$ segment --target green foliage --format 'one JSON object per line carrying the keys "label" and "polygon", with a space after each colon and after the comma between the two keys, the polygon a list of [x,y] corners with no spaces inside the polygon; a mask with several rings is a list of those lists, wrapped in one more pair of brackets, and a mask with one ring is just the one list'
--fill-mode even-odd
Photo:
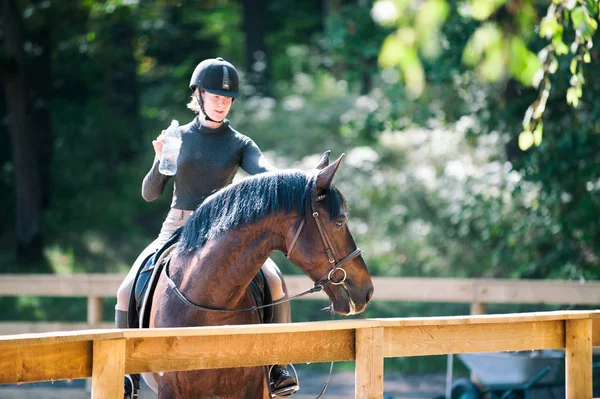
{"label": "green foliage", "polygon": [[[373,7],[373,17],[383,26],[396,25],[398,29],[386,39],[381,47],[380,62],[383,67],[398,67],[403,73],[407,91],[414,97],[421,97],[425,86],[424,69],[420,59],[439,56],[439,42],[445,39],[438,33],[447,19],[448,7],[457,7],[461,15],[481,23],[462,51],[464,65],[475,70],[479,77],[488,82],[499,82],[509,77],[518,81],[525,86],[533,86],[539,89],[538,98],[532,102],[523,119],[523,129],[518,142],[521,149],[526,150],[533,145],[540,146],[544,127],[542,119],[551,88],[550,77],[556,71],[560,56],[572,54],[570,62],[570,87],[566,94],[566,102],[576,108],[582,95],[585,80],[582,65],[591,62],[590,50],[593,46],[593,37],[597,29],[599,16],[597,0],[557,0],[549,5],[543,18],[539,17],[539,10],[534,0],[517,2],[502,0],[475,0],[465,1],[429,0],[422,6],[411,5],[405,1],[378,0]],[[548,42],[537,54],[529,48],[534,42],[534,29],[537,25],[541,37]],[[564,44],[569,36],[570,45]],[[433,48],[437,51],[427,50]]]}
{"label": "green foliage", "polygon": [[[559,61],[558,57],[572,53],[569,69],[571,75],[570,80],[570,87],[566,92],[566,102],[577,109],[583,90],[584,78],[582,64],[591,62],[590,50],[593,46],[593,37],[597,29],[598,9],[598,0],[590,1],[556,1],[548,7],[546,16],[540,21],[540,36],[551,41],[537,54],[544,65],[537,73],[532,83],[540,88],[538,98],[531,104],[526,113],[523,122],[524,129],[519,138],[519,146],[523,151],[534,145],[539,147],[544,127],[542,120],[551,87],[550,76],[556,72]],[[574,34],[573,40],[568,47],[564,42],[565,28],[571,27]]]}
{"label": "green foliage", "polygon": [[321,42],[323,51],[329,56],[328,62],[331,69],[338,77],[342,76],[348,81],[357,85],[356,90],[369,91],[369,83],[364,80],[377,73],[376,61],[378,56],[380,44],[389,33],[389,29],[383,29],[374,23],[369,14],[370,4],[366,3],[344,5],[340,12],[333,15],[329,19]]}
{"label": "green foliage", "polygon": [[425,84],[425,75],[419,54],[430,59],[435,58],[439,55],[441,47],[439,32],[448,15],[449,5],[443,0],[427,0],[417,7],[407,1],[376,1],[372,10],[373,19],[386,27],[396,23],[399,27],[397,31],[387,37],[384,42],[379,57],[379,62],[382,67],[387,68],[397,67],[401,70],[408,93],[413,97],[419,97],[423,92]]}

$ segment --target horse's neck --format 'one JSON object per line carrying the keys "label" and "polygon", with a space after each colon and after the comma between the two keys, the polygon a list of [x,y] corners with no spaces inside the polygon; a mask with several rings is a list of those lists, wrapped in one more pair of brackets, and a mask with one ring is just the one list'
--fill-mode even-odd
{"label": "horse's neck", "polygon": [[269,256],[273,251],[283,249],[283,240],[284,234],[277,230],[284,229],[283,223],[268,223],[264,221],[259,222],[229,231],[214,239],[207,242],[194,256],[188,265],[184,265],[174,272],[180,276],[180,287],[192,299],[205,306],[223,308],[234,308],[245,299],[246,288]]}

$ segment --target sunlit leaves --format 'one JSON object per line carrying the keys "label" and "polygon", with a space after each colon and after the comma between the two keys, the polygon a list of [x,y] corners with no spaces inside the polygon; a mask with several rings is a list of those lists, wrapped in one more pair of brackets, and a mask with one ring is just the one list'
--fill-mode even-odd
{"label": "sunlit leaves", "polygon": [[439,56],[440,51],[439,30],[447,18],[449,10],[448,5],[445,0],[427,0],[418,11],[415,20],[416,30],[418,33],[418,40],[420,49],[423,55],[428,58],[434,58]]}
{"label": "sunlit leaves", "polygon": [[536,15],[532,5],[528,3],[522,4],[518,13],[515,17],[515,23],[520,29],[516,32],[506,32],[504,26],[491,18],[492,14],[507,3],[503,0],[470,0],[467,14],[475,19],[483,22],[470,39],[463,53],[463,60],[467,66],[475,68],[481,78],[490,82],[494,82],[506,77],[507,72],[513,77],[526,86],[532,86],[534,76],[539,69],[540,63],[535,54],[528,49],[525,40],[530,34]]}
{"label": "sunlit leaves", "polygon": [[571,12],[571,19],[575,32],[578,37],[584,37],[589,36],[595,32],[597,28],[597,22],[591,17],[587,8],[583,6],[575,7]]}
{"label": "sunlit leaves", "polygon": [[[543,49],[538,55],[544,66],[541,72],[542,77],[535,75],[538,80],[544,79],[548,82],[548,76],[554,74],[558,68],[558,62],[556,57],[572,53],[573,57],[570,62],[569,69],[571,76],[569,81],[570,86],[566,94],[566,100],[569,105],[577,108],[582,94],[585,81],[581,64],[591,62],[591,56],[589,50],[593,45],[592,36],[597,30],[598,6],[598,1],[596,0],[578,2],[574,0],[555,1],[549,7],[546,15],[540,23],[540,36],[551,40],[550,44]],[[529,140],[532,125],[542,126],[541,121],[544,109],[540,105],[544,105],[548,95],[548,88],[540,92],[538,98],[530,108],[535,107],[536,111],[532,115],[526,114],[523,123],[526,130],[519,136],[519,145],[522,149],[530,147]],[[575,34],[575,39],[569,46],[564,42],[563,35],[565,28],[571,26]],[[542,128],[536,127],[535,131],[540,130],[540,136]]]}
{"label": "sunlit leaves", "polygon": [[550,12],[540,21],[540,36],[550,40],[558,30],[562,30],[562,26],[558,21],[555,13]]}
{"label": "sunlit leaves", "polygon": [[524,131],[519,135],[518,140],[518,144],[520,149],[524,151],[528,149],[532,146],[534,141],[532,132],[528,131]]}
{"label": "sunlit leaves", "polygon": [[537,146],[539,146],[540,145],[542,141],[543,127],[543,123],[541,120],[536,127],[536,128],[533,133],[534,144]]}
{"label": "sunlit leaves", "polygon": [[477,29],[467,44],[463,53],[463,62],[470,67],[474,67],[482,58],[487,48],[497,45],[501,40],[501,32],[496,24],[486,24]]}
{"label": "sunlit leaves", "polygon": [[563,55],[568,54],[569,50],[568,46],[564,43],[563,38],[563,29],[562,24],[555,32],[552,39],[552,44],[554,47],[554,52],[558,55]]}
{"label": "sunlit leaves", "polygon": [[496,81],[503,75],[504,57],[502,33],[496,23],[487,23],[482,26],[476,31],[467,44],[463,53],[463,62],[470,67],[476,67],[481,76],[488,81]]}
{"label": "sunlit leaves", "polygon": [[382,67],[392,67],[400,65],[407,56],[407,52],[414,47],[413,44],[415,34],[413,30],[409,29],[404,29],[396,31],[396,33],[387,37],[384,42],[379,57],[379,61]]}
{"label": "sunlit leaves", "polygon": [[469,10],[472,17],[477,20],[482,21],[486,20],[500,7],[506,3],[506,0],[469,0]]}
{"label": "sunlit leaves", "polygon": [[[482,22],[469,39],[462,55],[463,64],[476,71],[479,77],[488,82],[496,82],[511,77],[525,86],[533,86],[540,90],[528,116],[524,117],[524,128],[520,148],[528,148],[541,142],[543,125],[541,121],[549,94],[550,84],[548,77],[556,72],[563,57],[572,54],[570,87],[566,99],[568,104],[577,107],[583,92],[584,78],[581,66],[592,62],[590,51],[593,45],[592,37],[598,28],[599,11],[598,0],[553,0],[543,18],[539,18],[534,0],[524,0],[517,3],[505,0],[465,0],[457,2],[460,16]],[[403,12],[393,14],[398,26],[397,34],[402,31],[416,35],[416,40],[406,40],[401,37],[391,37],[385,42],[380,55],[380,64],[387,66],[398,66],[402,71],[409,91],[415,96],[419,96],[426,84],[420,80],[423,75],[419,57],[433,58],[439,55],[436,38],[447,17],[448,0],[426,0],[419,8],[406,1],[381,0],[375,3],[372,13],[384,15],[381,10],[392,5]],[[534,31],[549,42],[536,56],[529,47]]]}
{"label": "sunlit leaves", "polygon": [[379,60],[380,65],[384,68],[398,67],[402,72],[405,83],[410,94],[416,97],[420,96],[424,88],[425,83],[424,72],[415,47],[413,42],[416,38],[416,34],[413,30],[407,29],[402,29],[385,39],[380,53]]}
{"label": "sunlit leaves", "polygon": [[512,76],[526,86],[531,86],[534,81],[534,76],[541,66],[540,62],[537,56],[527,48],[525,41],[520,36],[506,36],[496,23],[486,23],[476,31],[467,44],[463,53],[463,62],[470,67],[475,67],[480,76],[487,81],[493,82],[505,77],[506,66]]}
{"label": "sunlit leaves", "polygon": [[509,59],[510,73],[514,77],[524,85],[529,86],[533,85],[533,78],[536,73],[541,67],[541,63],[537,56],[527,48],[526,44],[522,38],[514,36],[509,39],[510,55]]}
{"label": "sunlit leaves", "polygon": [[409,95],[413,97],[419,97],[423,92],[425,85],[425,74],[420,59],[420,55],[427,58],[434,58],[440,55],[440,37],[439,30],[447,18],[449,7],[446,0],[427,0],[417,7],[405,0],[381,0],[375,2],[371,10],[371,14],[376,22],[384,26],[392,20],[397,20],[398,29],[385,40],[381,49],[379,57],[379,64],[384,68],[396,67],[400,69]]}
{"label": "sunlit leaves", "polygon": [[543,122],[540,121],[533,132],[526,130],[520,133],[518,140],[518,144],[520,149],[524,151],[528,150],[532,145],[538,146],[542,143],[543,126]]}

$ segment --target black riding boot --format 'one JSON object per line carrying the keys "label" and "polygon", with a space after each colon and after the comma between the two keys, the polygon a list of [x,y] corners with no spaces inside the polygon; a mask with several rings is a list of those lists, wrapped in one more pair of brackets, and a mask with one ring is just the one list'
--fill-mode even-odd
{"label": "black riding boot", "polygon": [[[132,399],[139,398],[140,382],[140,374],[126,374],[124,377],[124,399]],[[128,328],[128,312],[115,309],[115,321],[116,327],[120,329],[124,329]]]}
{"label": "black riding boot", "polygon": [[[288,397],[294,393],[299,389],[299,385],[296,376],[288,371],[287,365],[273,365],[270,369],[269,377],[271,393],[273,398],[280,397],[278,398]],[[289,302],[288,302],[273,306],[273,323],[291,323],[291,311]]]}

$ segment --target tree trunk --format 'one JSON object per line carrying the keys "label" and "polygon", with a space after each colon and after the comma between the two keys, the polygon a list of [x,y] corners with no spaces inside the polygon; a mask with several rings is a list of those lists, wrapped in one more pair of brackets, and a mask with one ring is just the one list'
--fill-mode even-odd
{"label": "tree trunk", "polygon": [[[338,15],[341,13],[342,5],[342,0],[323,0],[323,20],[322,24],[323,26],[323,30],[327,29],[328,20],[333,17]],[[337,62],[330,66],[330,70],[334,77],[338,80],[342,79],[345,69],[345,65],[339,62]]]}
{"label": "tree trunk", "polygon": [[323,0],[323,27],[327,27],[327,19],[333,15],[335,15],[339,14],[341,10],[342,2],[341,0]]}
{"label": "tree trunk", "polygon": [[[29,85],[29,102],[32,106],[32,127],[35,133],[36,157],[38,161],[38,168],[40,175],[41,204],[43,211],[50,206],[52,189],[51,167],[52,159],[53,139],[51,123],[51,108],[53,87],[51,71],[52,37],[52,7],[37,7],[44,11],[43,22],[32,34],[30,39],[40,50],[27,64],[27,74]],[[45,0],[35,0],[36,5]]]}
{"label": "tree trunk", "polygon": [[134,21],[129,7],[120,7],[104,17],[98,29],[100,33],[98,38],[99,52],[103,69],[104,92],[106,104],[111,116],[104,121],[107,125],[104,129],[108,132],[115,135],[114,139],[122,143],[119,147],[118,152],[109,156],[113,158],[113,162],[122,163],[130,162],[133,157],[138,153],[143,132],[140,119],[139,88],[137,78],[137,63],[134,56],[136,32]]}
{"label": "tree trunk", "polygon": [[269,83],[270,79],[268,65],[268,53],[265,42],[265,35],[267,0],[242,0],[244,21],[243,26],[246,39],[246,54],[248,74],[248,83],[252,85],[258,94],[270,95]]}
{"label": "tree trunk", "polygon": [[1,9],[4,32],[4,88],[9,115],[13,162],[15,174],[16,204],[17,261],[24,262],[39,261],[43,260],[41,227],[42,211],[41,184],[37,159],[35,151],[35,143],[31,109],[28,107],[27,84],[25,73],[25,60],[22,19],[15,0],[3,0]]}

